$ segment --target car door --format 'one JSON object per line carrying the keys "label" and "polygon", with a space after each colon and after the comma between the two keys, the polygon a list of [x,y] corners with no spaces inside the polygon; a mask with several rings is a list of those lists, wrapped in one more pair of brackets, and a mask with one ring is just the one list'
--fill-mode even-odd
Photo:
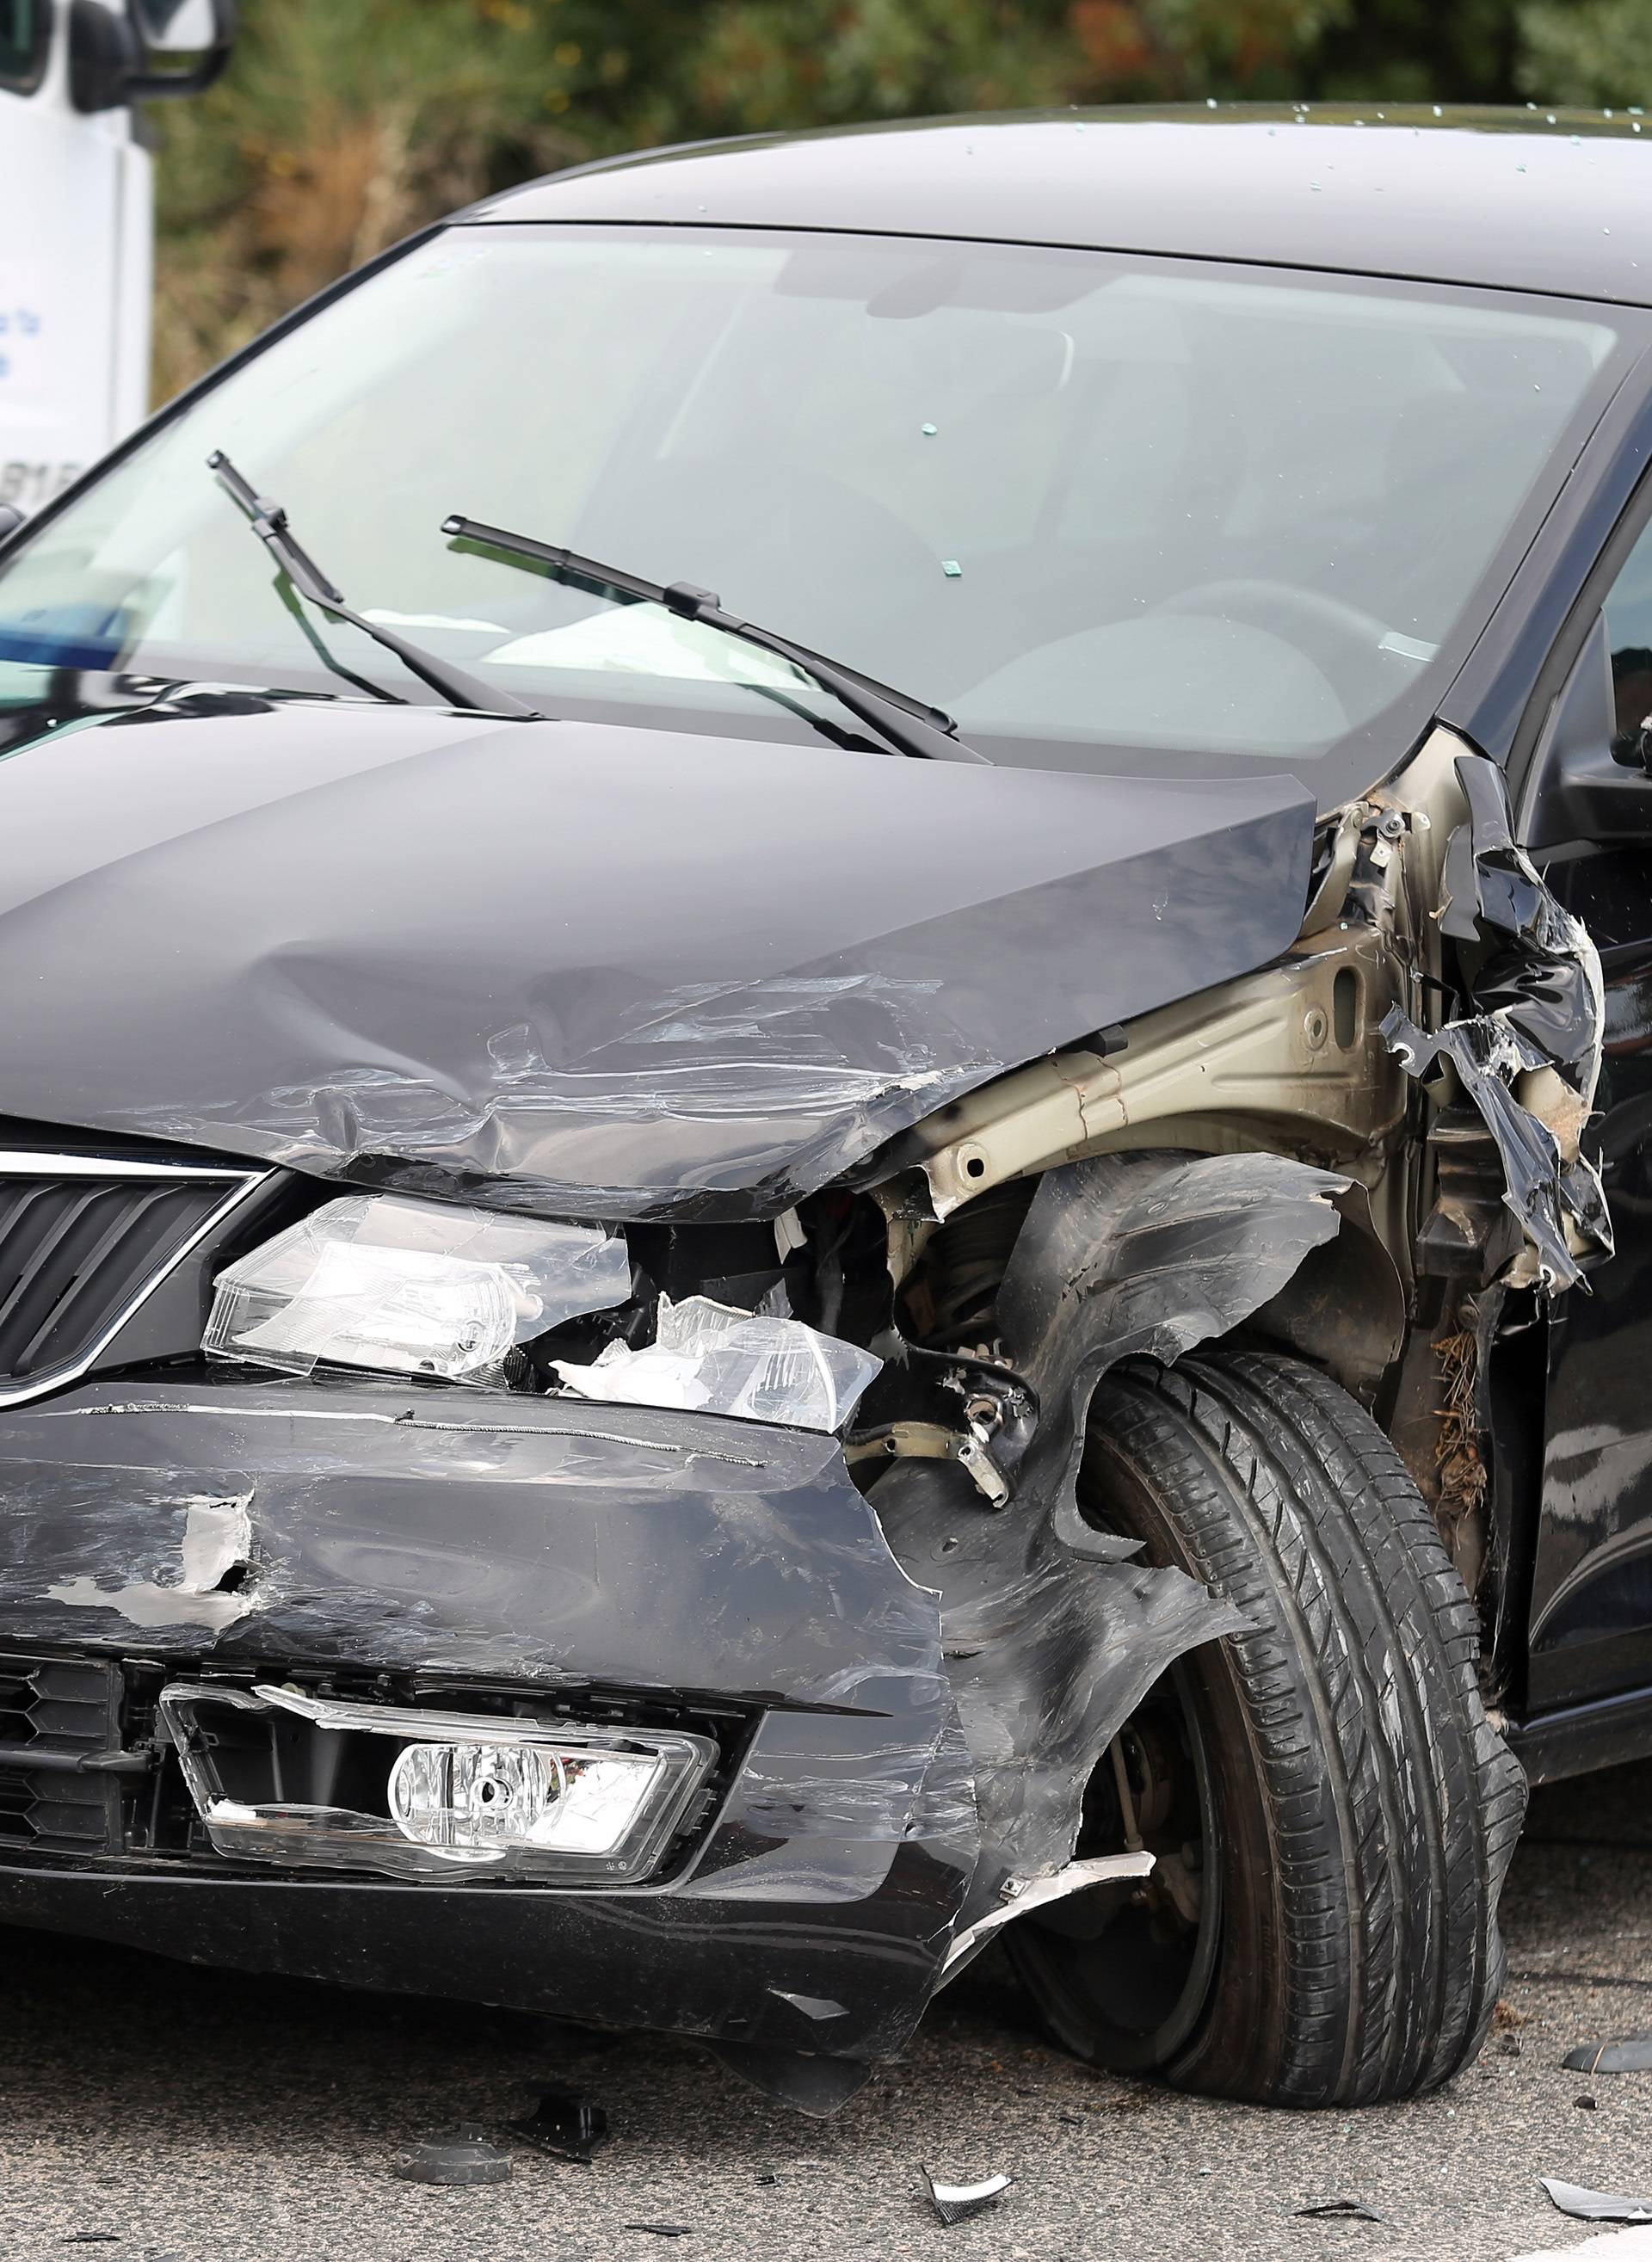
{"label": "car door", "polygon": [[1551,704],[1524,802],[1526,839],[1556,896],[1586,924],[1600,951],[1605,983],[1605,1058],[1590,1143],[1598,1150],[1615,1229],[1616,1255],[1590,1277],[1590,1293],[1561,1297],[1549,1320],[1541,1493],[1530,1593],[1527,1711],[1539,1715],[1652,1686],[1652,782],[1641,725],[1652,709],[1652,496],[1639,496],[1594,576],[1579,652]]}

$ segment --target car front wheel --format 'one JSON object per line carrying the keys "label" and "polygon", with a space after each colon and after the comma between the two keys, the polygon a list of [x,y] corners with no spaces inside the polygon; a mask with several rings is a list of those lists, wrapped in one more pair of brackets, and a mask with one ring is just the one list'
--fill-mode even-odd
{"label": "car front wheel", "polygon": [[1158,1859],[1144,1884],[1097,1887],[1008,1928],[1012,1955],[1046,2023],[1064,2044],[1101,2066],[1158,2074],[1192,2091],[1297,2107],[1344,2106],[1403,2097],[1445,2081],[1475,2057],[1493,2013],[1504,1968],[1497,1898],[1525,1810],[1525,1777],[1486,1716],[1478,1688],[1476,1615],[1417,1489],[1381,1431],[1347,1394],[1312,1368],[1270,1353],[1216,1350],[1167,1367],[1135,1362],[1107,1376],[1096,1394],[1079,1502],[1089,1521],[1141,1539],[1148,1560],[1178,1566],[1238,1604],[1251,1628],[1192,1653],[1159,1685],[1094,1769],[1078,1850],[1081,1855],[1145,1844]]}

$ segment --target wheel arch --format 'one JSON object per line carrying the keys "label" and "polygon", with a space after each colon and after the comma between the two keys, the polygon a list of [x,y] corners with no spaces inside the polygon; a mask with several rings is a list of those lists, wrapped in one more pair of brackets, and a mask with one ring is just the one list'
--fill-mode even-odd
{"label": "wheel arch", "polygon": [[1010,1258],[999,1300],[999,1323],[1019,1365],[1035,1380],[1055,1367],[1054,1339],[1083,1333],[1093,1380],[1122,1358],[1144,1353],[1171,1363],[1184,1351],[1237,1336],[1288,1351],[1320,1367],[1368,1405],[1404,1344],[1405,1286],[1374,1228],[1367,1191],[1353,1178],[1266,1149],[1197,1155],[1166,1148],[1101,1153],[1045,1171]]}

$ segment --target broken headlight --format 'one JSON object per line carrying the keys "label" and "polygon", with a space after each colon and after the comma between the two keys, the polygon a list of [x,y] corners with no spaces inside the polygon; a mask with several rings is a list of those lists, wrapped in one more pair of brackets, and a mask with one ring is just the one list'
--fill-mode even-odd
{"label": "broken headlight", "polygon": [[[634,1276],[625,1238],[600,1226],[512,1217],[470,1207],[364,1193],[333,1200],[220,1271],[204,1342],[208,1356],[307,1376],[322,1361],[381,1372],[484,1385],[505,1383],[507,1355],[584,1317],[631,1305]],[[781,1313],[740,1309],[698,1294],[675,1300],[658,1295],[653,1342],[638,1345],[614,1335],[589,1361],[537,1354],[539,1373],[564,1392],[591,1400],[722,1415],[830,1433],[841,1428],[883,1363],[875,1354]],[[644,1321],[646,1293],[632,1309],[633,1322]]]}
{"label": "broken headlight", "polygon": [[631,1294],[631,1268],[625,1242],[599,1227],[508,1217],[471,1208],[378,1195],[357,1195],[331,1201],[220,1273],[204,1344],[209,1356],[307,1375],[323,1359],[360,1368],[473,1383],[500,1380],[509,1350],[575,1315],[621,1305]]}
{"label": "broken headlight", "polygon": [[[463,1869],[613,1884],[636,1882],[655,1869],[718,1754],[711,1738],[689,1733],[437,1711],[313,1696],[295,1689],[176,1683],[163,1690],[159,1705],[192,1800],[218,1853],[294,1866],[375,1871],[406,1879],[453,1879]],[[330,1790],[327,1801],[294,1799],[299,1789]]]}
{"label": "broken headlight", "polygon": [[882,1365],[881,1358],[855,1344],[824,1334],[789,1317],[749,1313],[696,1296],[675,1303],[660,1296],[654,1343],[639,1348],[613,1342],[589,1365],[554,1362],[562,1386],[584,1397],[621,1403],[703,1411],[830,1433],[841,1426]]}

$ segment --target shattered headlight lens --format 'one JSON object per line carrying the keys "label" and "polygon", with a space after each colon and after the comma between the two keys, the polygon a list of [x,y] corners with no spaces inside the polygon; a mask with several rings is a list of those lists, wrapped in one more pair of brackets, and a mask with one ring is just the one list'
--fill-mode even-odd
{"label": "shattered headlight lens", "polygon": [[333,1200],[219,1274],[204,1346],[209,1356],[307,1375],[322,1360],[378,1371],[473,1383],[501,1380],[508,1351],[578,1315],[621,1305],[631,1293],[631,1266],[625,1242],[599,1227],[509,1217],[476,1209],[385,1196],[360,1195]]}
{"label": "shattered headlight lens", "polygon": [[581,1396],[612,1402],[703,1411],[830,1433],[840,1428],[883,1364],[875,1354],[789,1318],[747,1312],[694,1296],[675,1304],[660,1297],[654,1344],[638,1349],[613,1342],[588,1365],[557,1360],[556,1372],[564,1387]]}

